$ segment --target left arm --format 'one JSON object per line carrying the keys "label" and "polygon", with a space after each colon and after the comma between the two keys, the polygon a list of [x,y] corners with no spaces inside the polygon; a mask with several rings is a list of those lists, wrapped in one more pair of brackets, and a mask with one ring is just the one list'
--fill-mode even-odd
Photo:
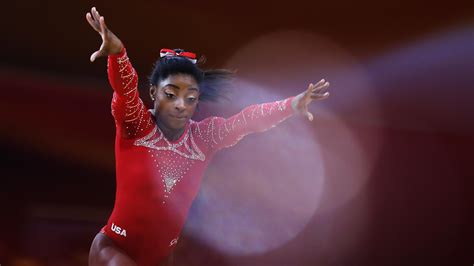
{"label": "left arm", "polygon": [[314,100],[319,100],[327,98],[329,94],[326,90],[329,85],[329,83],[322,80],[315,85],[310,84],[307,90],[297,96],[288,98],[284,100],[268,103],[253,105],[245,108],[240,112],[227,119],[220,117],[210,117],[200,122],[198,128],[198,133],[209,146],[211,150],[216,151],[220,149],[233,146],[245,136],[251,133],[258,132],[262,132],[271,128],[282,122],[295,113],[300,113],[308,117],[309,121],[313,119],[313,115],[308,111],[307,106]]}

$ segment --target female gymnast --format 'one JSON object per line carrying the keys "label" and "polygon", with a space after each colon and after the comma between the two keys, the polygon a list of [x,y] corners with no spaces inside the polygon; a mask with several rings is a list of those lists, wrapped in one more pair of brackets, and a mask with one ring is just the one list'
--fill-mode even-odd
{"label": "female gymnast", "polygon": [[210,117],[198,122],[191,119],[200,101],[216,101],[221,95],[222,89],[232,81],[232,72],[224,70],[201,70],[196,63],[197,59],[195,54],[179,50],[162,49],[151,75],[149,94],[154,104],[152,110],[147,110],[138,93],[138,78],[120,39],[108,29],[103,18],[94,7],[86,15],[87,20],[93,29],[99,33],[102,39],[101,47],[89,57],[92,63],[98,57],[108,57],[108,76],[113,92],[111,108],[116,127],[115,155],[116,159],[116,195],[114,207],[107,223],[93,240],[90,251],[89,265],[171,265],[171,254],[177,243],[191,205],[198,191],[204,171],[213,157],[220,149],[232,146],[249,133],[265,131],[296,113],[304,114],[311,122],[313,116],[308,110],[308,105],[314,100],[322,100],[329,96],[327,89],[330,84],[323,79],[315,84],[309,84],[307,90],[295,96],[280,101],[249,106],[230,118]]}

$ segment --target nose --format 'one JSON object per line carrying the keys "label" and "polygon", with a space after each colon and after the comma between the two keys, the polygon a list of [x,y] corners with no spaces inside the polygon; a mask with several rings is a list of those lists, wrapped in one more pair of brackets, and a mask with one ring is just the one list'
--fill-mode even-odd
{"label": "nose", "polygon": [[175,102],[175,106],[176,110],[181,111],[183,111],[185,108],[185,104],[183,99],[178,98]]}

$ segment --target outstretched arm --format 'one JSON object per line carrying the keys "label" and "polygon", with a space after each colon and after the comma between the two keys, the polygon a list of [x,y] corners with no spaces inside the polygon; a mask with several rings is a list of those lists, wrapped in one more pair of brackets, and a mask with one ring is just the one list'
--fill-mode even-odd
{"label": "outstretched arm", "polygon": [[138,89],[138,77],[135,70],[130,62],[123,44],[119,38],[106,26],[104,17],[99,14],[94,6],[89,13],[86,14],[86,18],[93,29],[99,33],[102,39],[102,43],[99,49],[92,54],[90,58],[91,62],[94,62],[96,58],[108,56],[108,73],[109,81],[114,91],[112,103],[112,113],[114,117],[118,131],[125,138],[133,138],[143,136],[151,126],[152,128],[153,122],[142,101],[139,96]]}
{"label": "outstretched arm", "polygon": [[249,106],[245,108],[240,112],[227,119],[220,117],[211,117],[199,122],[197,132],[209,146],[211,150],[216,151],[220,149],[233,146],[245,136],[251,133],[257,132],[261,132],[273,127],[282,122],[295,113],[300,113],[306,116],[309,120],[313,120],[313,116],[308,110],[308,105],[314,100],[321,100],[329,97],[329,92],[326,91],[329,85],[324,79],[316,84],[310,84],[307,90],[294,97],[291,97],[280,101]]}

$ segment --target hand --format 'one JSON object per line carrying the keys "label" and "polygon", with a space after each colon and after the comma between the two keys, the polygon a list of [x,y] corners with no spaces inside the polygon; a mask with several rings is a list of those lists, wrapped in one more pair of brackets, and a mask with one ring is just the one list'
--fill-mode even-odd
{"label": "hand", "polygon": [[327,89],[330,84],[323,79],[318,82],[319,83],[313,84],[309,84],[308,89],[294,98],[291,104],[294,110],[304,115],[311,121],[313,120],[313,116],[308,110],[308,105],[314,100],[321,100],[325,99],[329,97],[329,93]]}
{"label": "hand", "polygon": [[94,62],[96,58],[101,57],[107,56],[111,54],[115,54],[120,53],[123,48],[123,45],[119,38],[108,29],[105,23],[104,17],[99,14],[95,7],[92,7],[91,12],[86,14],[86,19],[94,30],[100,34],[102,39],[102,43],[99,50],[98,50],[91,55],[90,60],[92,62]]}

